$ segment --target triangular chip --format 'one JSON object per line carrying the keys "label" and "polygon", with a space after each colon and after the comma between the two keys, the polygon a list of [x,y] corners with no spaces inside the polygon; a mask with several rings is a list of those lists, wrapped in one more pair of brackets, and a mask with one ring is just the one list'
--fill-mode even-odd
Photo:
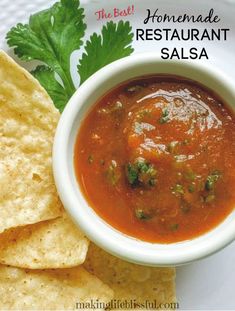
{"label": "triangular chip", "polygon": [[88,239],[84,235],[72,222],[66,214],[65,216],[52,220],[46,221],[31,225],[10,229],[1,234],[0,235],[0,263],[20,267],[33,269],[62,268],[73,267],[83,263],[86,257],[89,243]]}
{"label": "triangular chip", "polygon": [[25,70],[18,65],[8,56],[2,51],[0,51],[0,190],[0,232],[12,227],[15,227],[55,218],[61,215],[62,207],[57,194],[52,174],[51,156],[53,139],[56,127],[60,116],[46,92],[34,78]]}
{"label": "triangular chip", "polygon": [[86,308],[98,299],[101,302],[105,304],[109,302],[113,297],[113,293],[111,289],[94,276],[90,274],[84,269],[82,267],[78,267],[69,269],[45,270],[24,270],[16,268],[4,266],[0,266],[0,310],[75,310],[84,305],[86,307],[78,309],[101,310],[104,308]]}
{"label": "triangular chip", "polygon": [[126,262],[107,253],[93,244],[91,244],[88,251],[87,258],[84,265],[89,272],[94,274],[101,280],[112,288],[114,292],[114,300],[123,302],[127,301],[129,304],[129,310],[135,310],[139,308],[134,308],[134,303],[146,303],[146,301],[152,304],[148,307],[155,306],[155,308],[161,304],[168,303],[166,304],[176,303],[175,290],[175,268],[156,268],[138,265]]}

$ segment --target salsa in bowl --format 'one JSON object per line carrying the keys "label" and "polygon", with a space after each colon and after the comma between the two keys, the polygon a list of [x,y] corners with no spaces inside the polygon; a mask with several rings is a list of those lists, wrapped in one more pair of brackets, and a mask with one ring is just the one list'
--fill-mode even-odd
{"label": "salsa in bowl", "polygon": [[54,173],[58,190],[65,207],[90,239],[108,251],[125,259],[142,264],[159,265],[182,264],[208,255],[223,247],[235,238],[234,214],[235,194],[233,190],[235,182],[235,118],[232,110],[235,99],[234,92],[229,80],[221,73],[204,65],[159,60],[153,55],[146,54],[127,58],[116,62],[102,69],[87,81],[77,92],[68,104],[61,118],[55,139],[54,154]]}
{"label": "salsa in bowl", "polygon": [[233,209],[235,201],[235,117],[218,96],[193,81],[169,75],[158,75],[131,80],[111,90],[95,104],[82,123],[75,146],[74,163],[77,178],[84,195],[92,208],[96,211],[98,215],[111,225],[122,232],[145,241],[161,243],[170,243],[193,238],[213,228],[225,218]]}

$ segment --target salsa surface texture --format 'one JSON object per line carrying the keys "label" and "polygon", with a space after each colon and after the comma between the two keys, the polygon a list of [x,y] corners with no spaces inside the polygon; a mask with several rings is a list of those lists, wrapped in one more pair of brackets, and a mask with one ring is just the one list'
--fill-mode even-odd
{"label": "salsa surface texture", "polygon": [[235,206],[235,116],[219,97],[196,82],[173,76],[161,75],[131,80],[111,90],[94,105],[84,120],[77,137],[74,155],[74,163],[77,180],[88,202],[98,215],[113,227],[126,234],[145,241],[163,243],[171,243],[194,238],[212,229],[226,218]]}

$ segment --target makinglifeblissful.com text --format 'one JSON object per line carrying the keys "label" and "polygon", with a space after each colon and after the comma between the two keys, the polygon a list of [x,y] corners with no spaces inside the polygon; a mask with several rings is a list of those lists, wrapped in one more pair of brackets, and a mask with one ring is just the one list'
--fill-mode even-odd
{"label": "makinglifeblissful.com text", "polygon": [[79,310],[97,310],[101,309],[110,310],[129,310],[133,309],[146,310],[175,310],[179,309],[179,303],[177,302],[168,302],[160,303],[156,300],[149,300],[141,301],[141,302],[136,299],[132,299],[128,300],[127,299],[123,300],[118,299],[114,299],[107,303],[98,299],[92,299],[92,300],[84,302],[77,302],[76,305],[76,309]]}

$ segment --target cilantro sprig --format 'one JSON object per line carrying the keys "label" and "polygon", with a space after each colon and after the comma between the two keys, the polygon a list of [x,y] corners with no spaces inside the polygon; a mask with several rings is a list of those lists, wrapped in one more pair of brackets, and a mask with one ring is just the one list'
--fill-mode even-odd
{"label": "cilantro sprig", "polygon": [[117,24],[109,22],[102,28],[101,35],[94,33],[86,43],[85,50],[86,52],[83,54],[78,66],[78,70],[80,74],[81,80],[81,84],[94,73],[106,65],[114,61],[126,56],[130,55],[133,51],[133,49],[130,44],[131,44],[133,38],[133,34],[129,22],[123,23],[125,22],[121,21]]}
{"label": "cilantro sprig", "polygon": [[[62,112],[66,104],[76,89],[71,75],[70,60],[72,53],[82,47],[86,28],[84,10],[80,6],[79,0],[60,0],[60,2],[56,2],[52,7],[48,9],[35,14],[30,17],[29,23],[24,25],[19,23],[9,31],[6,38],[9,46],[14,48],[15,54],[21,59],[25,61],[39,60],[45,64],[37,67],[32,73],[39,81],[51,97],[56,107]],[[80,83],[82,83],[91,75],[99,69],[108,64],[120,58],[130,55],[133,51],[131,45],[133,37],[132,28],[129,22],[125,22],[121,21],[117,24],[111,21],[102,27],[101,34],[93,33],[85,45],[85,52],[80,60],[78,60],[78,73],[80,76]]]}

